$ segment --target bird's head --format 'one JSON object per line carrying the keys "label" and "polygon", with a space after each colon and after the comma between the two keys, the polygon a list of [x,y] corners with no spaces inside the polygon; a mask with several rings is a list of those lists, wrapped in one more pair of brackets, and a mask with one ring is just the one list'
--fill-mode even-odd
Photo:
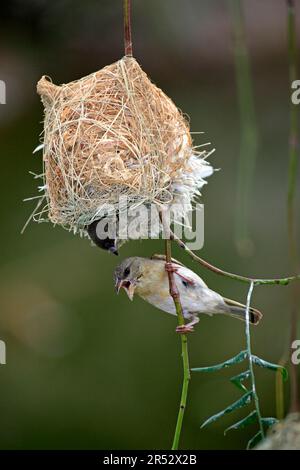
{"label": "bird's head", "polygon": [[114,271],[115,287],[118,294],[120,289],[124,288],[130,300],[133,300],[135,290],[143,275],[143,269],[142,258],[136,257],[126,258],[121,264],[120,263]]}
{"label": "bird's head", "polygon": [[100,248],[116,255],[118,254],[117,240],[108,236],[107,237],[108,222],[104,222],[103,226],[103,219],[99,219],[101,220],[96,220],[86,227],[87,232],[91,240]]}

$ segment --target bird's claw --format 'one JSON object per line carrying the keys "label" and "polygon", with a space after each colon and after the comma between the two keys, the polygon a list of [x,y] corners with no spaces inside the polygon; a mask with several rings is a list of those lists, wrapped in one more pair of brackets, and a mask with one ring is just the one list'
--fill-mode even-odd
{"label": "bird's claw", "polygon": [[166,262],[165,265],[165,270],[168,272],[172,273],[176,273],[178,268],[173,265],[174,264],[170,262]]}
{"label": "bird's claw", "polygon": [[184,334],[194,332],[194,327],[191,325],[186,324],[184,325],[180,325],[176,327],[176,332],[182,334]]}
{"label": "bird's claw", "polygon": [[173,273],[175,273],[189,284],[189,285],[194,286],[195,284],[194,280],[190,278],[185,276],[178,272],[178,267],[171,263],[167,262],[166,264],[165,262],[165,268],[166,272]]}

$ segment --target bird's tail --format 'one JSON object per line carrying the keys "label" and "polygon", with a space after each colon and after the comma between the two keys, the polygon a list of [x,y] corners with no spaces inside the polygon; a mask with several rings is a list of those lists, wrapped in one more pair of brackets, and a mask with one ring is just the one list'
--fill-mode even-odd
{"label": "bird's tail", "polygon": [[[235,301],[228,299],[224,298],[224,300],[226,304],[230,309],[230,315],[241,320],[246,320],[246,306]],[[249,319],[252,324],[257,325],[261,319],[263,315],[260,311],[256,309],[251,307],[249,311]]]}

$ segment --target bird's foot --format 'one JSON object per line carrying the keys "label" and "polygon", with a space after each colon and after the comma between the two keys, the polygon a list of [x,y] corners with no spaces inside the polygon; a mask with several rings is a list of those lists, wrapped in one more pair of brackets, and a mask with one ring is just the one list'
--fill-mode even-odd
{"label": "bird's foot", "polygon": [[185,276],[178,272],[178,270],[179,268],[172,263],[167,262],[166,264],[165,262],[165,270],[168,272],[175,273],[189,284],[189,285],[194,286],[195,284],[194,280],[190,278]]}
{"label": "bird's foot", "polygon": [[176,273],[178,269],[177,265],[176,267],[172,262],[166,262],[165,265],[165,270],[168,272],[172,273]]}
{"label": "bird's foot", "polygon": [[186,324],[184,325],[180,325],[176,327],[176,332],[180,334],[185,334],[189,333],[194,332],[194,328],[193,325]]}

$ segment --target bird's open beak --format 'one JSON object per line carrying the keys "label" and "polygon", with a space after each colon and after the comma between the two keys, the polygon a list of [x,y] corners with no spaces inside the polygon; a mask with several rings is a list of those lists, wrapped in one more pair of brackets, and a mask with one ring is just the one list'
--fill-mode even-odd
{"label": "bird's open beak", "polygon": [[117,279],[115,286],[117,294],[118,294],[121,288],[124,288],[130,300],[132,301],[133,299],[136,286],[134,282],[132,281],[127,280],[123,280]]}

